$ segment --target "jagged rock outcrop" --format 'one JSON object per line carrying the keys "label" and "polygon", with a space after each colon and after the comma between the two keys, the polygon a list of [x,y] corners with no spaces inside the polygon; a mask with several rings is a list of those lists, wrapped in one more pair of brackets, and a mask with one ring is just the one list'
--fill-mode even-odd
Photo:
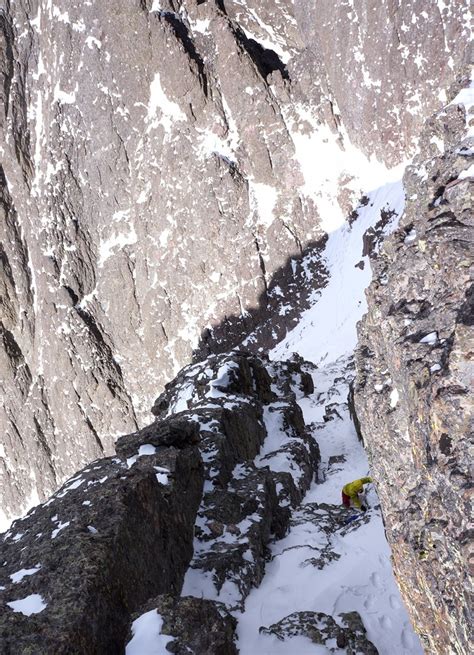
{"label": "jagged rock outcrop", "polygon": [[473,423],[473,367],[474,345],[473,322],[474,225],[473,220],[473,92],[472,88],[463,90],[452,103],[428,121],[420,140],[420,153],[404,176],[408,205],[399,227],[373,259],[374,280],[367,293],[368,312],[359,327],[355,405],[365,443],[368,448],[393,555],[395,574],[417,630],[428,653],[467,655],[472,649],[468,555],[472,509],[470,502]]}
{"label": "jagged rock outcrop", "polygon": [[[439,4],[385,2],[335,3],[168,0],[116,0],[112,3],[71,0],[17,0],[0,8],[0,181],[2,334],[0,362],[4,403],[1,410],[0,490],[6,517],[46,496],[80,465],[112,452],[115,436],[140,428],[157,387],[190,360],[193,349],[207,353],[216,340],[235,343],[270,313],[275,317],[260,337],[265,344],[277,337],[298,311],[298,289],[325,280],[319,253],[326,239],[319,223],[328,204],[348,214],[363,190],[355,179],[359,161],[333,168],[325,163],[333,154],[350,150],[349,137],[367,152],[393,163],[412,143],[421,121],[451,83],[468,37],[466,2]],[[299,257],[309,249],[313,254],[311,266],[300,267]],[[324,166],[315,168],[307,152],[317,153]]]}
{"label": "jagged rock outcrop", "polygon": [[263,577],[270,535],[283,537],[290,521],[290,509],[298,504],[317,474],[320,450],[308,433],[299,407],[295,401],[313,388],[306,365],[302,362],[270,362],[243,352],[212,356],[204,362],[184,368],[176,379],[156,401],[153,411],[159,416],[178,412],[176,416],[198,421],[201,427],[201,450],[208,478],[213,484],[205,486],[197,520],[193,559],[185,581],[184,592],[200,597],[205,590],[206,596],[224,601],[229,609],[242,609],[247,594]]}
{"label": "jagged rock outcrop", "polygon": [[[132,625],[132,633],[134,637],[128,643],[128,649],[137,655],[141,653],[145,647],[148,649],[158,646],[158,639],[167,640],[165,645],[162,640],[160,645],[164,645],[167,651],[176,655],[204,654],[209,655],[237,655],[238,651],[234,643],[235,635],[236,620],[229,614],[224,605],[207,600],[191,597],[178,598],[168,595],[151,600],[142,610],[139,617]],[[141,624],[145,618],[149,620],[150,614],[159,616],[162,622],[159,626],[160,636],[156,636],[155,641]]]}
{"label": "jagged rock outcrop", "polygon": [[[147,450],[147,456],[133,459],[109,458],[98,460],[72,478],[46,503],[36,508],[24,519],[16,522],[2,540],[0,582],[0,653],[7,655],[34,653],[122,653],[130,614],[152,596],[162,593],[179,593],[192,550],[194,519],[200,500],[203,482],[203,469],[198,449],[183,440],[179,445]],[[199,434],[195,425],[195,436]]]}
{"label": "jagged rock outcrop", "polygon": [[341,648],[348,655],[357,655],[361,652],[365,655],[378,655],[377,649],[367,638],[365,629],[358,613],[354,612],[339,614],[336,621],[332,616],[318,612],[305,611],[294,613],[267,628],[263,627],[259,630],[265,634],[274,635],[281,639],[302,635],[308,637],[313,643],[325,646],[328,653],[339,653]]}
{"label": "jagged rock outcrop", "polygon": [[[184,369],[155,404],[155,412],[160,415],[152,425],[117,440],[115,457],[97,460],[69,480],[51,499],[14,523],[10,531],[3,536],[0,547],[0,652],[9,655],[123,652],[132,618],[158,612],[164,622],[163,634],[174,638],[173,652],[196,652],[234,653],[233,638],[235,623],[227,611],[241,606],[248,593],[263,577],[268,542],[285,534],[290,517],[289,506],[297,504],[317,473],[320,449],[309,437],[296,400],[309,387],[307,365],[301,362],[273,363],[245,352],[232,352]],[[216,589],[215,599],[180,598],[185,571],[184,593],[204,579]],[[281,431],[265,414],[281,410]],[[225,606],[215,601],[224,588]],[[200,622],[200,633],[193,632]]]}

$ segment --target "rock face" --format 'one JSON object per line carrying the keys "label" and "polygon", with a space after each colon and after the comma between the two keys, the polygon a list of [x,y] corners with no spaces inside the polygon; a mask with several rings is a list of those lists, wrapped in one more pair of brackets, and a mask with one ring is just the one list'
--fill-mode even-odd
{"label": "rock face", "polygon": [[407,194],[407,208],[399,228],[385,243],[380,253],[372,261],[375,278],[367,293],[369,312],[359,326],[355,404],[364,440],[368,448],[385,519],[388,539],[392,548],[396,576],[416,627],[425,644],[426,652],[467,654],[473,650],[468,613],[470,592],[468,566],[469,522],[472,511],[468,496],[473,481],[469,468],[472,458],[474,345],[473,330],[473,178],[473,89],[464,89],[451,105],[428,122],[421,137],[421,152],[403,178]]}
{"label": "rock face", "polygon": [[[0,652],[4,655],[66,653],[91,654],[123,652],[132,619],[132,642],[140,628],[139,621],[147,613],[162,621],[162,633],[168,640],[170,653],[235,653],[234,638],[235,622],[227,610],[241,608],[246,595],[263,577],[268,542],[285,534],[290,518],[289,508],[299,502],[316,474],[319,460],[319,447],[308,435],[296,398],[310,388],[307,371],[301,362],[273,363],[242,352],[232,352],[184,369],[156,402],[154,410],[158,417],[154,424],[117,440],[117,457],[97,460],[69,480],[51,499],[16,522],[2,540],[0,551]],[[185,595],[203,578],[216,589],[216,599],[179,598],[182,588]],[[264,419],[267,412],[280,413],[271,423]],[[281,421],[282,431],[266,429]],[[216,601],[221,593],[226,605]]]}
{"label": "rock face", "polygon": [[[151,597],[160,593],[179,593],[185,571],[192,553],[193,525],[203,486],[203,468],[196,446],[179,443],[179,447],[164,447],[134,462],[119,458],[98,460],[69,480],[52,499],[15,524],[2,540],[0,647],[1,653],[91,653],[122,652],[130,614]],[[42,611],[28,615],[27,599],[38,598],[45,607]]]}
{"label": "rock face", "polygon": [[[140,428],[157,388],[191,358],[192,349],[212,350],[215,341],[236,342],[272,311],[280,316],[261,338],[269,341],[295,316],[287,308],[287,291],[298,309],[295,287],[317,274],[320,282],[325,274],[317,256],[326,236],[320,221],[328,205],[348,214],[362,190],[355,177],[361,160],[343,160],[352,142],[390,163],[399,160],[412,142],[423,119],[451,83],[467,42],[467,2],[437,3],[360,2],[355,9],[348,4],[291,2],[144,0],[101,2],[20,0],[0,9],[0,221],[1,225],[0,284],[2,300],[0,365],[5,402],[1,410],[0,491],[6,516],[47,495],[78,467],[112,451],[115,436]],[[306,249],[314,249],[313,266],[303,269],[297,260]],[[309,151],[320,154],[322,168],[307,159]],[[358,88],[356,103],[347,88]],[[325,165],[335,155],[339,165]]]}
{"label": "rock face", "polygon": [[[381,161],[400,162],[400,152],[410,153],[413,138],[417,139],[425,118],[436,109],[438,101],[446,102],[445,91],[454,81],[453,71],[457,71],[466,61],[466,47],[469,38],[465,32],[469,20],[467,3],[427,3],[422,0],[395,2],[391,0],[334,3],[329,0],[301,0],[295,3],[295,13],[306,44],[320,54],[326,68],[328,81],[351,141],[368,153],[375,153]],[[438,72],[433,76],[433,66]]]}
{"label": "rock face", "polygon": [[[236,622],[223,605],[208,600],[190,597],[179,598],[169,595],[163,595],[151,600],[148,604],[151,612],[157,613],[162,621],[162,634],[169,639],[165,650],[176,655],[204,654],[209,655],[237,655],[238,651],[234,643]],[[137,633],[140,627],[139,623],[148,612],[144,612],[132,625],[132,635]],[[132,638],[129,643],[129,648],[135,646]],[[153,642],[148,642],[148,647],[153,646]],[[139,643],[137,649],[139,654]]]}

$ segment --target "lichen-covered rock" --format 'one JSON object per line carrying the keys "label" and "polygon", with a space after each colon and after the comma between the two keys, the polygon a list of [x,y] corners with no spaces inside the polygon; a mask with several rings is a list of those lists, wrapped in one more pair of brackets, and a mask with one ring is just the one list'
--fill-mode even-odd
{"label": "lichen-covered rock", "polygon": [[[203,481],[203,469],[198,449],[192,445],[157,449],[142,443],[142,455],[128,460],[113,458],[98,460],[72,478],[46,503],[36,508],[24,519],[16,521],[9,532],[3,536],[0,548],[0,652],[5,655],[45,655],[66,653],[85,654],[122,652],[130,615],[151,597],[161,593],[179,593],[192,552],[195,516],[201,497]],[[30,615],[28,601],[35,597],[45,608]]]}
{"label": "lichen-covered rock", "polygon": [[[147,612],[154,611],[158,613],[162,621],[161,632],[164,636],[172,637],[166,645],[166,651],[178,655],[237,655],[238,652],[234,642],[235,635],[236,621],[228,612],[223,604],[203,599],[188,596],[179,598],[171,595],[163,595],[149,601],[140,611],[141,616]],[[154,645],[151,635],[148,642],[151,649]]]}
{"label": "lichen-covered rock", "polygon": [[[374,279],[367,293],[368,313],[359,326],[355,406],[381,502],[397,578],[415,626],[429,653],[466,655],[472,651],[471,622],[468,616],[470,587],[468,570],[469,522],[473,512],[468,493],[472,485],[473,385],[474,335],[473,331],[474,221],[472,158],[474,150],[474,137],[465,135],[473,121],[472,98],[465,105],[454,102],[428,122],[420,142],[421,152],[404,176],[408,205],[399,227],[373,259]],[[464,90],[457,100],[468,97]]]}
{"label": "lichen-covered rock", "polygon": [[[259,632],[270,635],[274,635],[283,641],[298,636],[305,636],[316,644],[326,646],[328,653],[339,653],[341,648],[348,655],[377,655],[378,651],[368,639],[360,615],[356,612],[341,613],[336,618],[320,612],[300,611],[291,614],[269,627],[261,627]],[[291,649],[291,640],[288,645]]]}

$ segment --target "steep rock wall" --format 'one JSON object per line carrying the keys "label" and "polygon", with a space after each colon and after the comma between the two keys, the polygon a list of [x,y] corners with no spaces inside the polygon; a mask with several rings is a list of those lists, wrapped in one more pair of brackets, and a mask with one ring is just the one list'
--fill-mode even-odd
{"label": "steep rock wall", "polygon": [[473,238],[473,125],[474,89],[464,89],[453,103],[428,122],[421,138],[421,152],[404,176],[408,204],[398,230],[385,243],[379,256],[373,259],[374,279],[367,293],[368,313],[359,325],[355,404],[364,440],[367,445],[386,523],[387,537],[392,547],[394,568],[402,592],[427,653],[467,655],[472,650],[471,621],[469,615],[471,589],[468,566],[472,505],[470,500],[473,424],[473,363],[474,351],[473,314],[474,243]]}
{"label": "steep rock wall", "polygon": [[368,154],[375,154],[382,160],[398,164],[402,153],[410,154],[426,118],[447,100],[446,89],[453,83],[453,71],[457,71],[466,61],[466,52],[463,44],[468,42],[469,22],[471,18],[467,2],[438,2],[428,3],[423,0],[396,2],[390,0],[344,1],[335,3],[328,0],[295,2],[295,11],[305,41],[316,53],[321,53],[331,90],[352,141]]}
{"label": "steep rock wall", "polygon": [[[18,0],[0,9],[1,187],[2,390],[6,401],[1,410],[0,484],[6,516],[46,495],[77,467],[112,450],[115,435],[138,428],[159,386],[189,360],[202,335],[212,340],[212,327],[224,324],[220,334],[225,340],[228,316],[239,323],[233,339],[252,328],[285,289],[285,280],[272,292],[270,276],[282,266],[287,280],[315,272],[299,270],[296,260],[306,246],[322,246],[324,234],[320,222],[329,206],[347,213],[362,190],[350,165],[346,172],[327,165],[328,155],[350,149],[349,137],[369,131],[382,89],[374,83],[362,85],[357,103],[347,100],[347,83],[356,86],[367,68],[371,81],[392,70],[391,84],[401,89],[376,142],[368,141],[364,148],[394,162],[413,137],[425,111],[437,100],[425,83],[434,40],[453,53],[432,61],[440,91],[451,82],[451,67],[462,57],[467,34],[464,2],[440,12],[436,5],[423,12],[423,32],[390,2],[382,4],[388,11],[356,23],[351,12],[318,3],[319,15],[306,20],[306,3],[181,2],[177,0],[118,0],[113,3],[60,0]],[[395,51],[381,70],[374,69],[403,20],[406,49]],[[418,87],[419,102],[409,116],[401,113],[408,94]],[[356,51],[351,61],[347,47],[356,42],[367,43],[364,68]],[[421,61],[406,79],[405,53]],[[339,78],[333,62],[342,61],[346,77]],[[364,16],[375,13],[372,3],[362,2]],[[335,23],[345,38],[331,38]],[[307,25],[321,25],[315,38]],[[392,143],[392,131],[400,140],[400,148]],[[314,166],[319,152],[322,164]]]}

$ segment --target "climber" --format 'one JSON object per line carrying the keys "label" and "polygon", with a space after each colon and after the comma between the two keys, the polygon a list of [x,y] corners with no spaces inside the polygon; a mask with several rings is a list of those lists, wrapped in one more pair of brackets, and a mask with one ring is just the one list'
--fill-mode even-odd
{"label": "climber", "polygon": [[362,503],[359,494],[363,489],[364,485],[372,482],[372,477],[363,477],[345,485],[342,490],[342,502],[344,506],[348,508],[352,506],[365,512],[367,508]]}

